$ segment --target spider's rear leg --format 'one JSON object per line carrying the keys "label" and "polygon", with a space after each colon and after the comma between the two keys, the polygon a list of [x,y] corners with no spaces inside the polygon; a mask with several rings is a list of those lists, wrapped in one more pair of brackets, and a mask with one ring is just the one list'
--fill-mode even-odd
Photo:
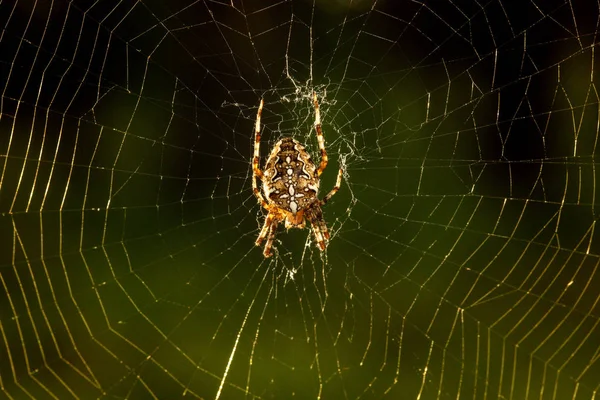
{"label": "spider's rear leg", "polygon": [[320,201],[321,205],[325,204],[330,200],[332,196],[336,194],[339,189],[340,189],[343,172],[343,168],[340,168],[338,174],[335,185],[329,193]]}
{"label": "spider's rear leg", "polygon": [[257,179],[263,179],[263,172],[260,168],[259,164],[260,150],[260,141],[261,137],[260,132],[260,124],[263,105],[265,101],[261,100],[257,113],[255,125],[255,135],[254,150],[252,164],[253,172],[252,183],[253,193],[260,203],[262,207],[268,209],[268,204],[262,195],[258,187],[257,183]]}
{"label": "spider's rear leg", "polygon": [[253,159],[253,172],[258,179],[262,179],[263,173],[260,169],[259,164],[260,151],[261,129],[261,118],[264,101],[265,100],[261,99],[257,113],[255,124],[255,137]]}
{"label": "spider's rear leg", "polygon": [[328,163],[328,158],[325,147],[325,143],[321,125],[320,111],[318,102],[316,92],[313,92],[313,100],[315,111],[315,127],[317,134],[317,138],[321,155],[321,161],[317,170],[317,176],[320,176],[325,169]]}

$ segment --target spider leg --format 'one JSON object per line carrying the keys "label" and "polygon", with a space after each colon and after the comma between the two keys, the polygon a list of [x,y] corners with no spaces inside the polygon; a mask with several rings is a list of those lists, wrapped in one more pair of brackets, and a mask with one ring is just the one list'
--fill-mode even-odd
{"label": "spider leg", "polygon": [[272,251],[271,251],[276,231],[277,226],[280,221],[282,217],[277,211],[270,211],[266,218],[260,233],[255,243],[256,246],[260,246],[266,237],[267,240],[263,252],[264,257],[267,258],[272,255]]}
{"label": "spider leg", "polygon": [[321,161],[319,166],[316,172],[318,177],[322,174],[328,163],[328,157],[326,152],[325,145],[324,137],[322,132],[320,115],[320,111],[318,102],[316,92],[313,92],[313,99],[315,111],[315,127],[317,134],[317,138],[320,151],[321,155]]}
{"label": "spider leg", "polygon": [[264,248],[263,252],[264,258],[268,258],[272,256],[272,246],[275,236],[276,227],[277,227],[279,221],[278,217],[277,219],[276,217],[270,225],[267,237],[267,241]]}
{"label": "spider leg", "polygon": [[260,134],[260,124],[263,105],[264,103],[262,99],[261,100],[257,113],[255,128],[255,133],[254,152],[252,164],[253,170],[252,184],[253,192],[255,196],[258,200],[263,208],[268,209],[268,204],[265,200],[260,191],[257,184],[257,179],[262,179],[263,173],[259,166],[260,144],[261,135]]}
{"label": "spider leg", "polygon": [[273,212],[269,212],[264,222],[260,233],[255,242],[255,246],[260,246],[265,238],[267,237],[270,232],[271,226],[276,218],[276,214]]}
{"label": "spider leg", "polygon": [[341,169],[340,167],[338,174],[335,186],[332,189],[320,202],[322,206],[323,205],[326,204],[331,198],[332,196],[336,194],[339,189],[340,189],[343,171],[342,167]]}
{"label": "spider leg", "polygon": [[305,212],[305,216],[311,224],[312,229],[315,239],[320,250],[324,251],[327,245],[325,241],[329,240],[330,236],[328,229],[323,219],[323,215],[320,207],[318,203],[309,208]]}

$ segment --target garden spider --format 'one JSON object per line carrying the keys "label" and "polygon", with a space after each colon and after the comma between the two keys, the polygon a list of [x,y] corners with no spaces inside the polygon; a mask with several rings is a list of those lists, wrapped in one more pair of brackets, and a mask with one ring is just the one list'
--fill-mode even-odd
{"label": "garden spider", "polygon": [[[302,144],[290,137],[284,137],[275,144],[266,162],[264,172],[259,167],[260,139],[260,123],[263,104],[261,99],[256,118],[252,184],[254,194],[260,203],[268,212],[262,228],[255,244],[259,246],[267,239],[263,253],[264,257],[270,257],[272,253],[272,247],[278,222],[285,221],[285,228],[305,228],[305,219],[309,221],[317,244],[321,252],[325,250],[330,236],[321,209],[340,188],[343,170],[339,169],[336,183],[332,190],[321,200],[318,199],[319,177],[327,166],[328,160],[321,126],[319,106],[316,93],[312,92],[315,112],[315,126],[321,157],[318,169]],[[257,185],[258,178],[262,183],[262,187],[265,197],[261,193]]]}

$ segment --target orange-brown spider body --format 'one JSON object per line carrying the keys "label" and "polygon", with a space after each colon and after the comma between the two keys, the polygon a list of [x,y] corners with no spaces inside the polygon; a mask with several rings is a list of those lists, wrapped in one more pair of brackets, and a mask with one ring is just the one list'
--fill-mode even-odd
{"label": "orange-brown spider body", "polygon": [[[315,126],[322,160],[317,168],[302,144],[291,137],[284,137],[275,144],[266,162],[264,171],[259,169],[260,137],[260,122],[263,102],[262,99],[257,114],[255,130],[255,142],[253,164],[253,192],[261,204],[268,212],[266,219],[256,242],[257,247],[267,238],[263,253],[265,257],[270,257],[272,253],[272,245],[275,235],[275,230],[279,222],[284,221],[286,228],[305,228],[305,220],[309,221],[318,246],[321,251],[325,250],[330,236],[322,214],[321,207],[339,190],[343,169],[339,170],[336,185],[321,201],[317,196],[319,187],[320,177],[328,162],[320,120],[320,114],[316,94],[312,94],[315,110]],[[261,180],[264,198],[257,185],[257,179]]]}

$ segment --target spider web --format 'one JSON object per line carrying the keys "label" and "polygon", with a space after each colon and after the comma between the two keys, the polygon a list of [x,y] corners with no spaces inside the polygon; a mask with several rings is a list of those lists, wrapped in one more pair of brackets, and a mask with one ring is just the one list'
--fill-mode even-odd
{"label": "spider web", "polygon": [[[596,79],[599,2],[578,0],[505,2],[333,1],[34,1],[0,2],[0,361],[1,398],[328,398],[477,399],[494,398],[592,399],[600,389],[600,245],[597,232],[597,148],[599,107]],[[334,185],[338,166],[345,169],[341,189],[323,209],[332,237],[324,255],[317,250],[308,230],[278,230],[272,258],[266,259],[254,244],[265,217],[251,191],[253,127],[259,102],[264,97],[261,166],[270,147],[283,135],[292,135],[318,156],[311,94],[317,91],[330,163],[321,180],[322,196]]]}

